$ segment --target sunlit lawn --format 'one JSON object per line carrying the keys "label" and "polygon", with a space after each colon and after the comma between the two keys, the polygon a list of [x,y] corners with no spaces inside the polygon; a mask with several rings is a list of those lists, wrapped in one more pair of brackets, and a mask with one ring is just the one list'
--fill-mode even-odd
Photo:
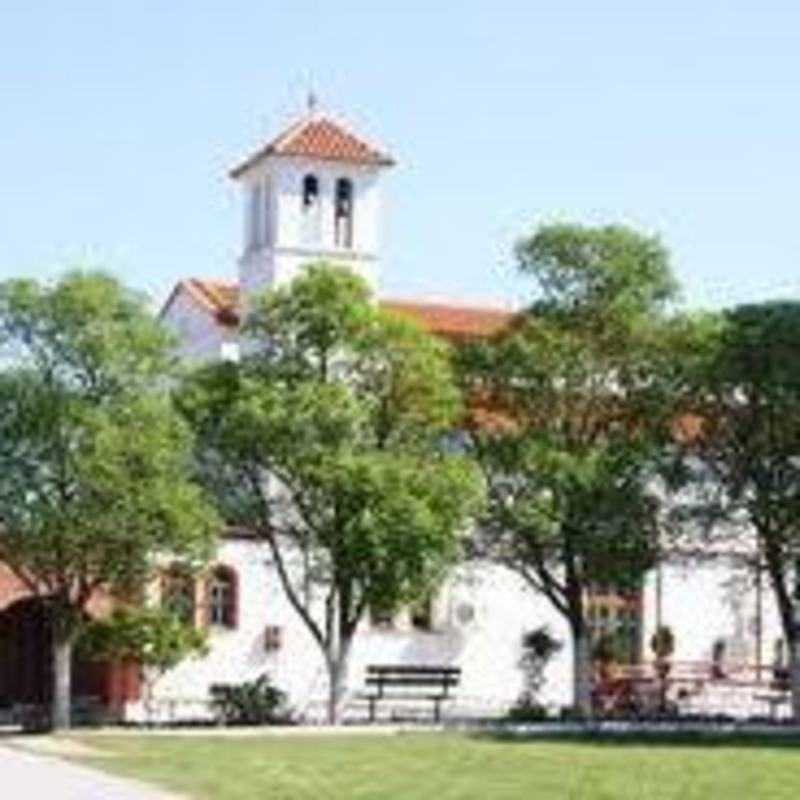
{"label": "sunlit lawn", "polygon": [[104,755],[88,761],[100,769],[145,780],[198,800],[346,800],[373,798],[407,800],[505,800],[511,798],[559,800],[660,800],[668,798],[679,800],[760,800],[800,798],[800,745],[781,743],[670,744],[570,741],[504,741],[453,734],[416,734],[392,736],[334,736],[233,738],[126,735],[89,735],[75,738]]}

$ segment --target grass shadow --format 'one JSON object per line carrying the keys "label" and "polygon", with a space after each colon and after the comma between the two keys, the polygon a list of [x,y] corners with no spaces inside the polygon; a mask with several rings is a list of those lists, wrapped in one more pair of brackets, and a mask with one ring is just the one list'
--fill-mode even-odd
{"label": "grass shadow", "polygon": [[512,744],[554,743],[577,744],[617,748],[621,747],[710,748],[800,749],[800,734],[797,730],[783,731],[777,729],[768,733],[759,732],[706,730],[668,731],[661,732],[589,730],[575,731],[525,731],[503,730],[478,731],[466,734],[469,738],[476,741],[497,742]]}

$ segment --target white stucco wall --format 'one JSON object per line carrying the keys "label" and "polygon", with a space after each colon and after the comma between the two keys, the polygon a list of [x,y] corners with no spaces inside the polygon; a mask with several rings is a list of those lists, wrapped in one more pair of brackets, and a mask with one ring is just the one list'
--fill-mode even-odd
{"label": "white stucco wall", "polygon": [[[244,296],[272,285],[280,285],[291,281],[305,264],[318,260],[325,260],[346,265],[365,278],[373,289],[377,289],[379,277],[378,263],[381,235],[381,201],[380,182],[381,168],[337,162],[282,157],[264,159],[241,178],[243,199],[244,239],[239,265],[240,283]],[[353,185],[353,242],[350,248],[336,247],[334,232],[334,197],[336,180],[348,178]],[[262,246],[253,249],[250,243],[249,206],[248,197],[253,185],[263,186],[269,198],[262,212],[268,216],[268,233]],[[318,178],[319,200],[315,214],[318,220],[319,239],[311,240],[307,234],[309,226],[303,213],[302,200],[303,178],[311,173]]]}
{"label": "white stucco wall", "polygon": [[[517,698],[522,688],[522,674],[518,665],[522,634],[544,624],[564,646],[548,667],[543,700],[555,711],[572,701],[572,652],[567,624],[543,596],[536,594],[513,573],[496,565],[483,563],[456,567],[434,601],[433,630],[427,633],[412,628],[406,612],[400,612],[392,628],[375,628],[365,619],[357,633],[351,656],[348,686],[351,698],[345,713],[363,719],[366,705],[355,696],[364,689],[365,666],[374,663],[452,665],[462,668],[462,681],[448,710],[450,714],[479,715],[503,713]],[[327,687],[327,675],[320,650],[287,599],[265,544],[244,538],[230,538],[221,542],[216,562],[234,568],[239,580],[238,624],[235,630],[210,629],[210,651],[204,658],[188,660],[159,680],[155,692],[159,713],[180,717],[205,715],[210,684],[251,680],[266,672],[280,688],[288,692],[293,710],[307,719],[323,718]],[[645,581],[643,603],[643,661],[652,661],[649,640],[659,623],[671,626],[677,643],[673,659],[681,675],[693,664],[709,664],[714,641],[720,637],[726,641],[725,667],[734,671],[736,680],[755,679],[740,670],[757,662],[755,583],[726,558],[702,560],[674,557],[661,567],[659,617],[657,570],[652,571]],[[757,689],[713,685],[704,690],[703,703],[713,709],[756,714],[765,710],[753,701]],[[772,596],[765,585],[762,595],[762,658],[765,685],[769,680],[774,641],[781,636]],[[265,626],[278,626],[283,630],[280,650],[264,650]],[[145,709],[135,704],[129,708],[129,718],[142,718]]]}
{"label": "white stucco wall", "polygon": [[179,290],[161,316],[162,321],[175,335],[177,342],[176,353],[187,365],[223,358],[223,345],[236,342],[238,338],[236,330],[219,324],[208,310],[200,307],[185,291]]}
{"label": "white stucco wall", "polygon": [[[675,553],[660,568],[661,582],[660,623],[671,627],[675,635],[675,660],[679,662],[711,662],[714,641],[725,640],[725,661],[733,668],[738,669],[746,665],[755,666],[758,660],[758,616],[759,594],[752,571],[747,569],[741,555],[715,554],[684,556]],[[764,575],[760,600],[761,610],[761,663],[772,665],[775,641],[782,636],[774,596]],[[658,570],[653,570],[648,577],[644,598],[645,656],[650,659],[649,641],[659,623]]]}
{"label": "white stucco wall", "polygon": [[[555,705],[569,704],[571,689],[571,657],[566,626],[545,599],[532,593],[514,574],[492,564],[457,568],[435,599],[432,632],[413,630],[406,614],[400,613],[393,629],[373,628],[367,619],[361,625],[352,650],[348,686],[351,694],[364,690],[365,667],[370,663],[445,664],[462,667],[462,679],[450,712],[477,714],[502,712],[515,701],[521,689],[522,674],[518,667],[522,633],[544,624],[566,645],[548,668],[547,699]],[[200,713],[211,683],[251,680],[267,671],[278,686],[288,692],[294,710],[311,718],[322,717],[327,689],[327,676],[320,650],[286,598],[264,544],[245,539],[227,539],[220,545],[217,562],[233,567],[238,574],[240,598],[237,629],[210,629],[210,651],[205,658],[188,660],[158,681],[155,694],[161,713],[175,699],[176,715]],[[282,648],[271,652],[264,649],[264,629],[268,624],[282,627]],[[358,716],[364,716],[365,705],[354,698],[349,711]],[[140,706],[131,706],[129,716],[135,719],[145,712]]]}

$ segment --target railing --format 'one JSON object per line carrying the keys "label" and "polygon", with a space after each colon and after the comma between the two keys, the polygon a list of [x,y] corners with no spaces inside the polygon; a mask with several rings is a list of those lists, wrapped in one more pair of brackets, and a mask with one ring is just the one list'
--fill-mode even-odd
{"label": "railing", "polygon": [[687,715],[784,718],[790,715],[788,677],[784,670],[749,664],[719,664],[714,662],[674,661],[666,667],[653,663],[611,669],[595,677],[594,702],[596,712],[613,715]]}

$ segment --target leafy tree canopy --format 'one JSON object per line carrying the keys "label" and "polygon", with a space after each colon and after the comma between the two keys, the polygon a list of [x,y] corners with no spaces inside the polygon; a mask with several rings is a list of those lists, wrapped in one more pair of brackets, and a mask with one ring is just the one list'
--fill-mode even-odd
{"label": "leafy tree canopy", "polygon": [[0,285],[0,480],[0,557],[31,591],[50,604],[56,644],[56,724],[67,724],[70,650],[89,599],[97,592],[129,595],[141,587],[160,553],[196,561],[205,558],[212,546],[218,519],[198,486],[189,479],[192,451],[191,430],[173,408],[166,390],[172,367],[171,341],[137,297],[107,275],[76,272],[51,285],[16,279]]}
{"label": "leafy tree canopy", "polygon": [[797,625],[797,592],[800,545],[800,368],[800,303],[783,301],[740,306],[720,314],[692,358],[683,361],[685,402],[698,420],[696,434],[686,440],[682,455],[690,490],[677,510],[701,532],[728,540],[737,537],[754,547],[756,571],[765,570],[776,599],[785,638],[790,645],[794,715],[800,717],[800,641]]}
{"label": "leafy tree canopy", "polygon": [[[271,290],[256,304],[246,327],[252,353],[239,364],[215,365],[200,371],[187,385],[179,402],[201,439],[203,473],[228,521],[257,532],[269,543],[288,596],[324,652],[331,672],[332,716],[341,691],[337,683],[357,624],[368,605],[388,607],[423,595],[456,557],[459,535],[480,504],[482,487],[474,467],[464,457],[446,452],[445,441],[461,410],[446,347],[409,323],[382,313],[371,301],[365,282],[344,269],[317,263],[288,286]],[[302,552],[303,569],[293,566]]]}
{"label": "leafy tree canopy", "polygon": [[203,655],[207,650],[207,635],[205,631],[183,623],[179,618],[159,608],[137,608],[123,607],[116,610],[108,617],[91,621],[80,635],[79,646],[82,652],[92,659],[114,662],[132,662],[144,667],[150,667],[160,674],[177,665],[189,655]]}
{"label": "leafy tree canopy", "polygon": [[536,280],[541,297],[533,306],[538,315],[546,313],[566,315],[573,324],[580,318],[596,322],[598,316],[608,321],[660,310],[677,295],[677,283],[670,269],[668,252],[657,238],[645,236],[625,226],[613,225],[597,228],[565,223],[543,226],[530,237],[519,241],[515,250],[520,271]]}
{"label": "leafy tree canopy", "polygon": [[[536,590],[544,593],[569,622],[578,659],[587,660],[585,596],[596,584],[615,585],[622,590],[636,586],[657,557],[659,546],[659,505],[653,486],[662,451],[670,438],[671,373],[665,368],[674,355],[666,344],[680,339],[678,325],[666,321],[666,304],[676,291],[666,252],[658,241],[622,227],[591,228],[569,225],[546,226],[516,246],[520,271],[536,280],[539,297],[499,338],[463,349],[459,360],[465,389],[472,401],[472,444],[490,484],[488,513],[475,543],[478,554],[487,555],[517,571]],[[576,666],[576,704],[588,711],[587,663]]]}

